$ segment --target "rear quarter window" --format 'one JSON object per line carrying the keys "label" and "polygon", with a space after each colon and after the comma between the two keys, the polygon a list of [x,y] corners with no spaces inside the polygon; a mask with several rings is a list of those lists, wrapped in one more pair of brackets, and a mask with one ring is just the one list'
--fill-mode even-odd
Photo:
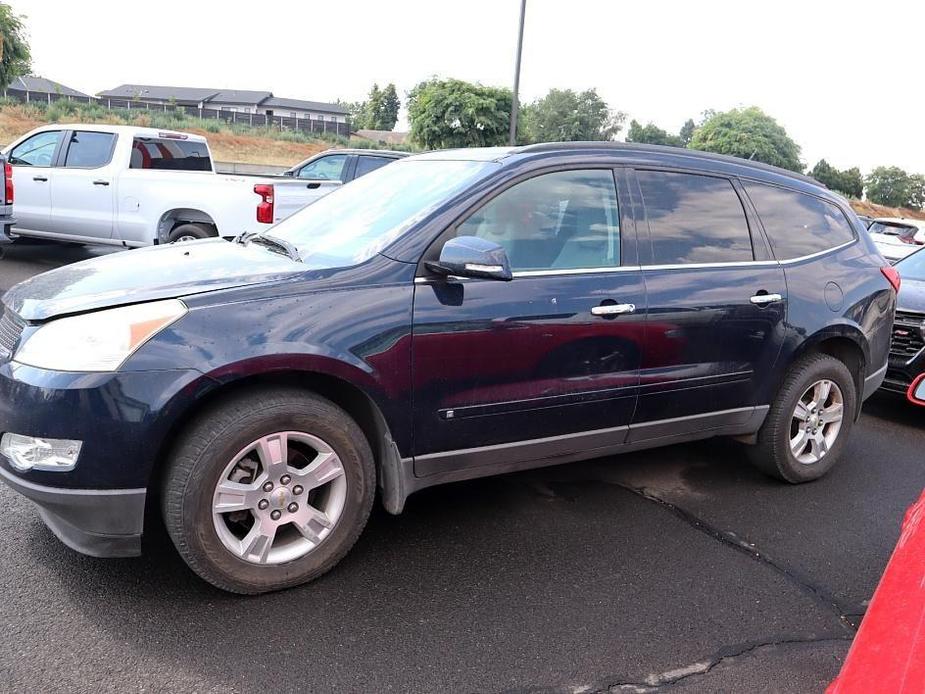
{"label": "rear quarter window", "polygon": [[748,195],[755,207],[767,234],[776,258],[780,260],[793,259],[832,249],[855,239],[855,233],[844,213],[836,205],[811,195],[770,185],[751,182],[743,182]]}
{"label": "rear quarter window", "polygon": [[146,169],[192,171],[212,171],[212,165],[207,147],[204,142],[169,139],[145,138],[135,138],[131,155],[130,169]]}

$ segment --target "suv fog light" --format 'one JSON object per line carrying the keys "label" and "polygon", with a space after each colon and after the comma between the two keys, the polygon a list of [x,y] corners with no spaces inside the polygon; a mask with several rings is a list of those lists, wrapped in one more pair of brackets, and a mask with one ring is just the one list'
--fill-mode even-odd
{"label": "suv fog light", "polygon": [[41,438],[9,433],[4,433],[0,441],[0,455],[7,457],[14,468],[21,471],[35,470],[56,471],[69,471],[75,467],[83,442],[76,440]]}

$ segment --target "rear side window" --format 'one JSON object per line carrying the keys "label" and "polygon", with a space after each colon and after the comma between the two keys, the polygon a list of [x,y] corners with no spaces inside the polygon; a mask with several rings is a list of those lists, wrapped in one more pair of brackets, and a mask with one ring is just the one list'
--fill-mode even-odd
{"label": "rear side window", "polygon": [[65,167],[80,168],[95,168],[104,166],[110,162],[115,138],[115,134],[87,131],[74,131],[71,135],[65,159]]}
{"label": "rear side window", "polygon": [[854,232],[843,212],[835,205],[810,195],[769,185],[750,182],[744,182],[745,188],[758,213],[777,259],[784,260],[796,258],[827,250],[851,241],[855,238]]}
{"label": "rear side window", "polygon": [[373,156],[364,156],[362,155],[358,157],[356,168],[355,178],[359,178],[361,176],[371,172],[389,163],[394,160],[389,158]]}
{"label": "rear side window", "polygon": [[208,150],[205,142],[169,139],[147,138],[134,138],[130,168],[135,169],[179,170],[184,171],[211,171],[212,167]]}
{"label": "rear side window", "polygon": [[637,176],[642,194],[649,228],[652,258],[651,264],[678,264],[752,261],[753,254],[748,224],[741,202],[731,182],[726,179],[692,174],[650,171],[638,171]]}

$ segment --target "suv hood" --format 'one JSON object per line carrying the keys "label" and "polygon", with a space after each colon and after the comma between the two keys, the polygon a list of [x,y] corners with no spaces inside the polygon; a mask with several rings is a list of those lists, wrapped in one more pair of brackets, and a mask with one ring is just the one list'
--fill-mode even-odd
{"label": "suv hood", "polygon": [[218,239],[197,241],[153,247],[116,253],[68,265],[33,277],[11,288],[3,297],[3,303],[26,321],[40,321],[62,315],[147,301],[187,296],[193,294],[254,284],[288,277],[305,272],[306,266],[256,245],[245,246]]}
{"label": "suv hood", "polygon": [[925,281],[917,280],[906,278],[902,278],[902,282],[898,298],[897,305],[897,310],[905,310],[925,313]]}

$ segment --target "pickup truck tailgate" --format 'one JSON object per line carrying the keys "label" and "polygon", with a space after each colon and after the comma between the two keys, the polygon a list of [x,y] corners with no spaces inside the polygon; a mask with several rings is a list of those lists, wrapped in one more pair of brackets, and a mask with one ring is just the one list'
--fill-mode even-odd
{"label": "pickup truck tailgate", "polygon": [[274,195],[274,222],[279,222],[311,203],[343,185],[340,181],[287,179],[273,179]]}

